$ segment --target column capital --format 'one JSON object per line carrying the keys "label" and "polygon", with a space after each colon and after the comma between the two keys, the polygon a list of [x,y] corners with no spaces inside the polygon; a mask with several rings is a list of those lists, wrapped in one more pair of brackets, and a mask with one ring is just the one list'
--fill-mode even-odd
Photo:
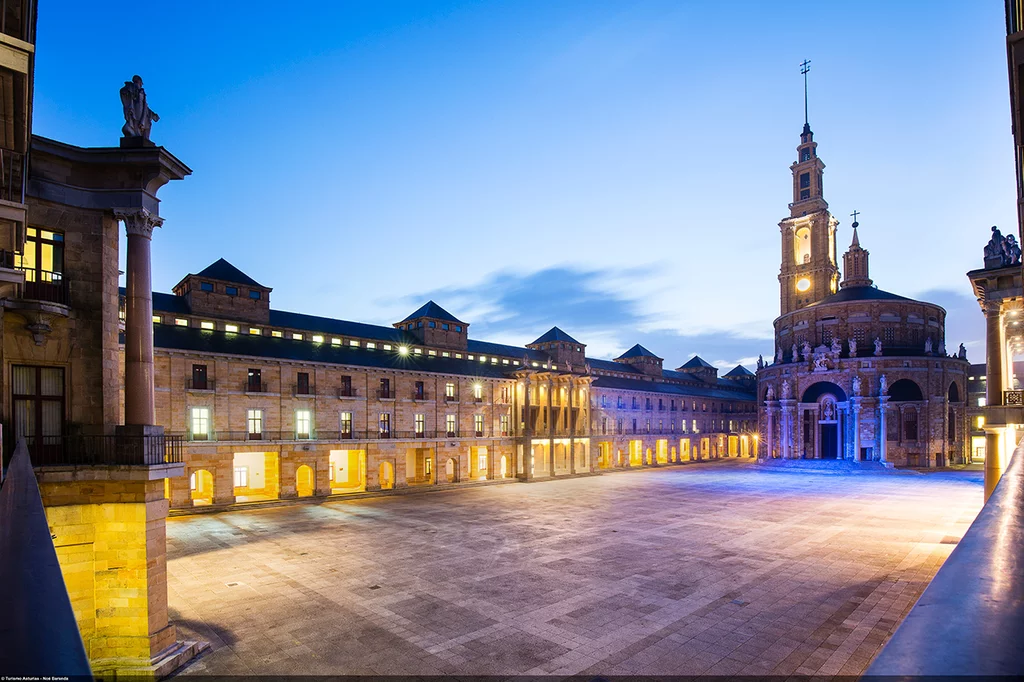
{"label": "column capital", "polygon": [[986,317],[997,317],[1001,314],[1002,308],[1002,300],[985,300],[982,304],[982,310]]}
{"label": "column capital", "polygon": [[152,238],[153,228],[163,226],[163,219],[145,208],[131,208],[129,209],[114,209],[114,215],[117,220],[124,223],[128,235],[142,236],[148,239]]}

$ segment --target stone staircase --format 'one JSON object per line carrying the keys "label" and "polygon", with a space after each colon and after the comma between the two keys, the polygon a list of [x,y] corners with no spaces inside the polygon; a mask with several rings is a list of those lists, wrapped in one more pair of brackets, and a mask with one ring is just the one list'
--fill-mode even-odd
{"label": "stone staircase", "polygon": [[884,474],[911,473],[903,470],[897,471],[891,466],[878,461],[872,461],[856,462],[851,460],[785,459],[767,459],[758,461],[756,467],[768,470],[812,472],[826,474],[858,474],[879,473]]}

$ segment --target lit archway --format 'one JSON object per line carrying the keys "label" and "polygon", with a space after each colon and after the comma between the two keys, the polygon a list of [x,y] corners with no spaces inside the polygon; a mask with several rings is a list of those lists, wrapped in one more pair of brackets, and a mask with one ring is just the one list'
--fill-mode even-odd
{"label": "lit archway", "polygon": [[212,504],[214,491],[214,480],[212,475],[208,470],[201,469],[193,472],[190,476],[190,495],[193,506],[200,506]]}
{"label": "lit archway", "polygon": [[394,467],[390,461],[385,461],[380,464],[379,471],[379,482],[381,490],[389,490],[394,488]]}
{"label": "lit archway", "polygon": [[313,469],[307,465],[300,465],[296,472],[296,492],[298,497],[306,497],[314,495],[315,486]]}

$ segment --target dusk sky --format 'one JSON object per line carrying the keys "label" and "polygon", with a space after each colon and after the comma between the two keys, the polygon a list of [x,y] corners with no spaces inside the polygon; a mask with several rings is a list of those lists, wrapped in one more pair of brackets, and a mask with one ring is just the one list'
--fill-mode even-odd
{"label": "dusk sky", "polygon": [[582,342],[593,357],[613,357],[638,341],[677,367],[695,353],[722,367],[772,356],[772,320],[778,315],[779,227],[792,196],[790,170],[803,121],[802,59],[810,59],[810,121],[825,168],[824,194],[838,220],[840,252],[851,242],[850,212],[859,210],[861,244],[871,252],[871,276],[880,288],[945,306],[949,350],[965,342],[972,362],[983,362],[983,319],[964,273],[979,266],[991,225],[1013,230],[1016,199],[1007,87],[1004,14],[1002,2],[536,2],[227,2],[65,2],[41,3],[38,24],[34,133],[83,146],[117,146],[123,119],[117,90],[136,72],[143,77],[150,105],[161,117],[151,136],[193,169],[193,176],[160,190],[165,226],[153,236],[154,289],[167,292],[182,277],[223,257],[273,291],[274,308],[389,325],[431,298],[470,325],[470,337],[522,345],[556,324]]}

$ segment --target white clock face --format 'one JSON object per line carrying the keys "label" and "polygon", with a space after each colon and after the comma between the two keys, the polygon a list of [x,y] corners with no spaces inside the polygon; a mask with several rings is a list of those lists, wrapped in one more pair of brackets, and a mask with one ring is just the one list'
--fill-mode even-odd
{"label": "white clock face", "polygon": [[811,285],[811,280],[805,277],[798,280],[796,284],[796,289],[801,292],[804,292],[810,289]]}

